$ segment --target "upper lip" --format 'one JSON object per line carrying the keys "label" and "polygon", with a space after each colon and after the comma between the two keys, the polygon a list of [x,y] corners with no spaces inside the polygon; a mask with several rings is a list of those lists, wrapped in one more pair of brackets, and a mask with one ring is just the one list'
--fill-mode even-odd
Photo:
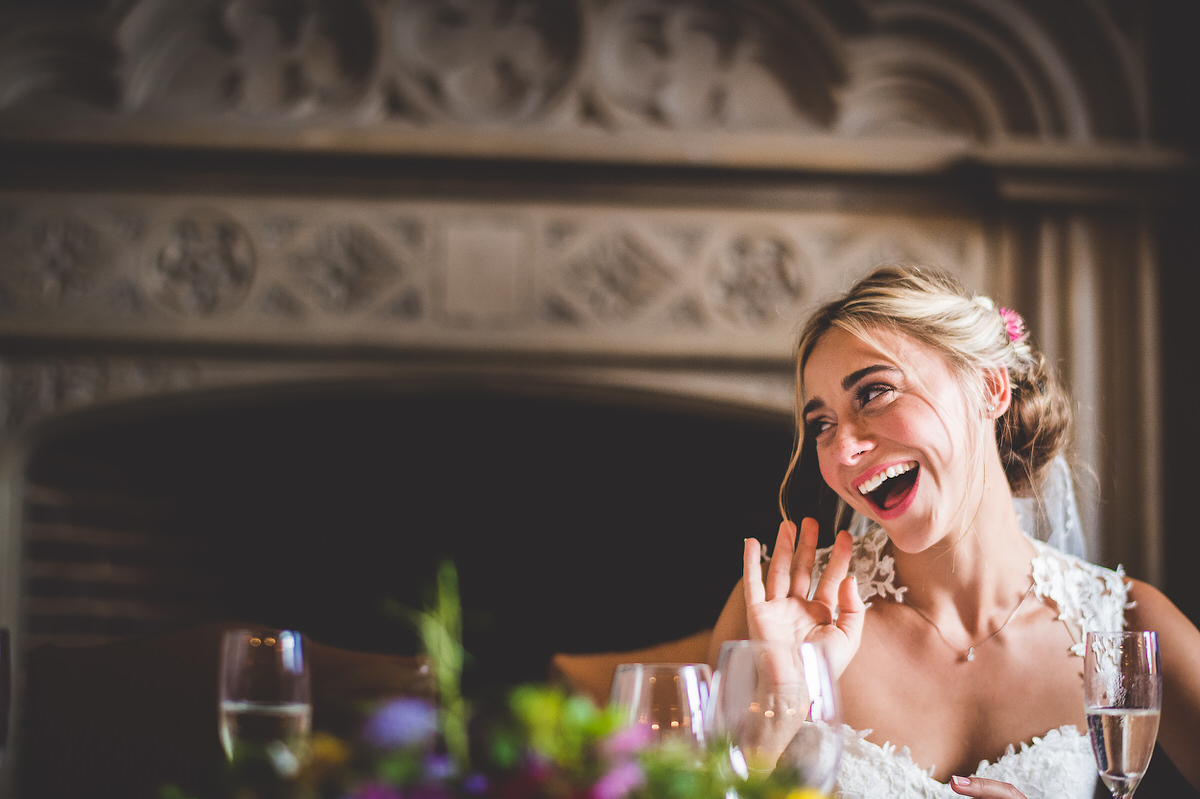
{"label": "upper lip", "polygon": [[879,487],[888,477],[893,477],[907,472],[917,467],[916,461],[910,459],[906,460],[900,460],[881,465],[862,475],[853,483],[853,487],[861,494],[867,494]]}

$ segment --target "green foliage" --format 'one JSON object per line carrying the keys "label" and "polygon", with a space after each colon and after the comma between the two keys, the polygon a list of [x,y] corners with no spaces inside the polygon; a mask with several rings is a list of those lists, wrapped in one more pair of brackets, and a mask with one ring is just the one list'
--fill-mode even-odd
{"label": "green foliage", "polygon": [[[824,799],[818,794],[798,787],[794,778],[779,771],[742,781],[730,769],[728,745],[716,741],[705,750],[678,739],[652,741],[644,730],[623,729],[617,714],[559,686],[532,683],[512,690],[498,716],[472,720],[472,705],[462,696],[461,681],[466,654],[462,645],[462,615],[456,570],[449,562],[439,567],[433,602],[423,612],[392,606],[392,613],[415,626],[433,671],[438,699],[436,705],[416,697],[400,697],[381,704],[371,716],[360,740],[346,741],[315,733],[301,774],[286,778],[272,769],[270,760],[239,757],[231,764],[223,793],[206,799],[399,799],[417,796],[428,799],[692,799]],[[161,799],[189,799],[180,792],[167,788]]]}

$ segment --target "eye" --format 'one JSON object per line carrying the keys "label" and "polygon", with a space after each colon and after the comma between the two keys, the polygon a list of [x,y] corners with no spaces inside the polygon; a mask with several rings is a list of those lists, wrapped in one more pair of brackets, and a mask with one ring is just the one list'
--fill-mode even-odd
{"label": "eye", "polygon": [[816,439],[827,430],[832,427],[832,422],[825,418],[815,418],[805,422],[805,437],[809,439]]}
{"label": "eye", "polygon": [[862,386],[857,389],[855,396],[856,400],[860,407],[865,406],[884,396],[889,396],[894,392],[894,388],[889,385],[881,383],[875,383]]}

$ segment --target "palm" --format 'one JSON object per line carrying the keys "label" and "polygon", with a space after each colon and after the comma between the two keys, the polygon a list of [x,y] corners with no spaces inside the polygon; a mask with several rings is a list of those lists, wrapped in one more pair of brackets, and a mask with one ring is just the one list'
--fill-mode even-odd
{"label": "palm", "polygon": [[804,519],[798,542],[794,525],[785,521],[781,526],[773,557],[764,579],[759,563],[761,559],[758,541],[747,541],[744,582],[746,590],[747,620],[751,637],[771,641],[819,641],[825,646],[836,675],[843,671],[858,648],[862,628],[864,609],[853,578],[846,579],[852,546],[848,533],[841,534],[836,542],[828,565],[817,584],[815,591],[811,590],[811,573],[815,561],[817,533],[815,520]]}

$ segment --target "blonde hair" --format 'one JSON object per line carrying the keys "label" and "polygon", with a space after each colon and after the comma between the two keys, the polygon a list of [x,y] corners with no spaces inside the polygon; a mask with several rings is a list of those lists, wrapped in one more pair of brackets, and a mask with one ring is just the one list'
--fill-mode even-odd
{"label": "blonde hair", "polygon": [[[969,400],[983,410],[985,389],[979,370],[990,368],[1006,368],[1011,382],[1011,401],[1007,410],[995,420],[995,436],[1008,484],[1014,495],[1026,495],[1033,491],[1069,439],[1071,415],[1069,398],[1044,356],[1025,343],[1011,341],[1005,319],[987,298],[972,296],[953,276],[933,268],[906,264],[882,265],[856,283],[844,295],[820,307],[801,331],[796,348],[797,409],[803,407],[803,370],[815,346],[828,331],[837,328],[867,339],[873,331],[886,330],[901,333],[939,353],[957,376]],[[787,517],[786,494],[804,445],[804,422],[797,413],[794,449],[780,489],[780,508]]]}

